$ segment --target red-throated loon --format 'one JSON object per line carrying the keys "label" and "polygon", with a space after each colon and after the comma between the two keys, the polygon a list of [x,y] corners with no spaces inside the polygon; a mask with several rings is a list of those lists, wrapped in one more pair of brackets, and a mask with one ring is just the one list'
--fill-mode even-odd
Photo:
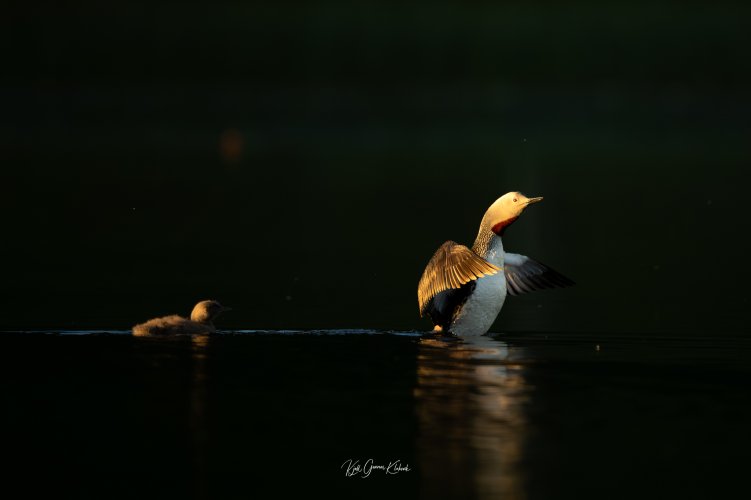
{"label": "red-throated loon", "polygon": [[222,306],[219,302],[212,300],[204,300],[195,305],[191,313],[190,320],[177,315],[173,315],[152,319],[144,323],[134,326],[132,330],[134,336],[168,335],[171,334],[208,334],[215,333],[216,330],[213,324],[213,320],[221,313],[232,309]]}
{"label": "red-throated loon", "polygon": [[550,268],[526,256],[504,252],[501,236],[506,228],[514,222],[529,205],[541,201],[543,197],[529,198],[518,192],[510,192],[497,199],[486,211],[472,249],[451,241],[445,242],[436,252],[425,268],[418,286],[418,299],[421,317],[427,313],[431,318],[437,331],[446,331],[459,336],[477,336],[487,333],[502,308],[507,294],[517,295],[547,288],[570,286],[573,282]]}

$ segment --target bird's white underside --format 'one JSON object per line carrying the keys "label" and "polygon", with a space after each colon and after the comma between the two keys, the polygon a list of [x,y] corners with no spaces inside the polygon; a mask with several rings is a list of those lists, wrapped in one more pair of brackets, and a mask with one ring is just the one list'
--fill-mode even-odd
{"label": "bird's white underside", "polygon": [[455,317],[450,328],[451,332],[459,336],[479,336],[485,334],[491,327],[501,310],[507,294],[505,275],[502,271],[494,275],[476,279],[476,287],[465,303],[460,312]]}
{"label": "bird's white underside", "polygon": [[[505,274],[502,270],[495,274],[477,279],[475,289],[453,320],[449,331],[459,336],[480,336],[488,332],[501,310],[507,294],[507,287]],[[505,255],[501,238],[495,237],[482,257],[492,264],[503,269]]]}

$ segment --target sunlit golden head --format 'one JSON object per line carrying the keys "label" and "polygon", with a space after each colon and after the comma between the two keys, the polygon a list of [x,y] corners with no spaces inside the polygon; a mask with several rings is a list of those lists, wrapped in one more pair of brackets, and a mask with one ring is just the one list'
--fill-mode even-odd
{"label": "sunlit golden head", "polygon": [[505,194],[496,200],[488,209],[483,220],[492,230],[498,234],[502,234],[504,228],[511,224],[515,219],[519,217],[522,213],[529,205],[542,201],[543,197],[536,197],[530,198],[518,191],[514,191]]}
{"label": "sunlit golden head", "polygon": [[205,300],[198,303],[192,310],[190,320],[201,323],[211,323],[220,314],[225,311],[231,310],[232,309],[222,306],[218,301],[212,300]]}

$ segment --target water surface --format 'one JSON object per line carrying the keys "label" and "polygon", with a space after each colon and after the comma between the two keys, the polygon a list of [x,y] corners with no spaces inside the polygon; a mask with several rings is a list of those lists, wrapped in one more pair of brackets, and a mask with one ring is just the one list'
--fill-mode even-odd
{"label": "water surface", "polygon": [[[14,463],[4,474],[9,485],[17,481],[30,493],[53,485],[58,492],[89,498],[149,496],[207,498],[248,498],[256,495],[311,494],[322,490],[333,496],[429,498],[634,498],[648,493],[673,497],[727,496],[744,486],[751,439],[746,425],[751,419],[751,341],[741,336],[688,337],[527,334],[461,340],[427,337],[418,332],[384,332],[372,330],[268,331],[242,330],[209,337],[133,338],[125,332],[61,331],[3,333],[2,374],[4,448]],[[391,475],[376,467],[365,477],[369,458],[375,466],[397,462],[407,470]],[[346,475],[346,461],[359,462],[363,470]]]}

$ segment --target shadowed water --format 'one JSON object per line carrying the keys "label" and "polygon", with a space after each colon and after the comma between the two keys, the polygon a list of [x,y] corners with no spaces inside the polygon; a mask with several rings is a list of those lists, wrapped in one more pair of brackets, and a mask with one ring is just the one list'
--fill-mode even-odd
{"label": "shadowed water", "polygon": [[[321,491],[336,497],[479,498],[633,498],[648,493],[677,497],[724,496],[743,486],[751,439],[746,427],[751,415],[751,341],[742,337],[689,338],[536,334],[464,339],[427,337],[415,332],[382,332],[373,330],[245,331],[206,337],[134,338],[124,332],[9,332],[2,335],[4,359],[0,367],[6,454],[15,458],[4,474],[7,485],[17,482],[30,493],[53,484],[62,493],[88,498],[150,496],[200,498],[247,498],[257,495],[311,494]],[[403,470],[391,475],[385,469],[396,463]],[[45,476],[44,484],[27,478]]]}

